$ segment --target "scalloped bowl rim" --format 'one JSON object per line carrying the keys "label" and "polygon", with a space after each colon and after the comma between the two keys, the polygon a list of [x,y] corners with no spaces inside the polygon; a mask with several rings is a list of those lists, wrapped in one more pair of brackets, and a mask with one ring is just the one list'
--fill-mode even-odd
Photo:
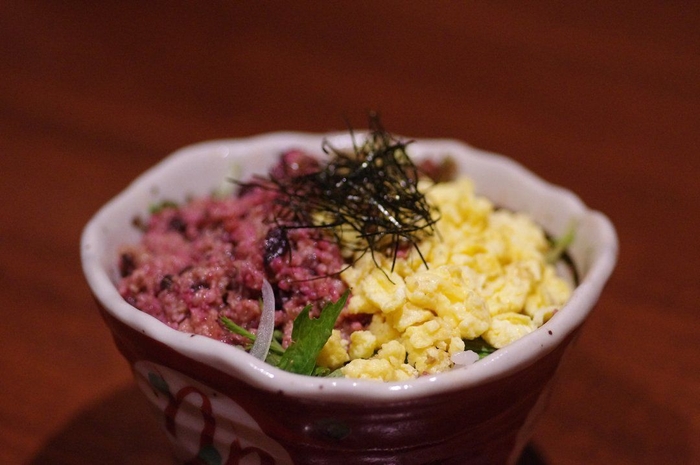
{"label": "scalloped bowl rim", "polygon": [[[582,324],[596,302],[616,263],[618,243],[614,227],[606,216],[590,209],[572,192],[543,180],[512,159],[478,149],[453,139],[415,139],[409,146],[409,152],[416,157],[449,154],[466,165],[480,166],[485,175],[517,181],[517,191],[511,186],[481,185],[475,178],[476,192],[491,197],[483,191],[502,189],[496,196],[505,195],[507,203],[519,203],[522,190],[558,203],[569,215],[550,217],[549,231],[561,235],[573,219],[579,228],[571,253],[578,254],[577,267],[586,269],[569,302],[542,327],[474,364],[435,375],[400,382],[380,382],[356,379],[311,377],[289,373],[262,362],[241,350],[205,336],[195,336],[175,330],[127,303],[115,288],[116,249],[105,244],[119,235],[134,216],[147,214],[148,198],[171,198],[182,184],[193,183],[193,178],[222,176],[221,171],[198,174],[188,171],[196,158],[226,159],[229,166],[242,164],[234,162],[247,153],[280,152],[290,148],[302,148],[318,153],[324,140],[336,146],[346,146],[351,140],[347,133],[318,134],[294,132],[276,132],[242,138],[205,141],[179,149],[139,176],[125,189],[101,208],[85,226],[81,239],[81,259],[85,277],[94,296],[111,315],[127,325],[193,359],[204,363],[254,386],[271,392],[282,391],[293,396],[346,402],[397,401],[462,389],[496,380],[531,364],[553,349]],[[216,187],[210,182],[203,191],[193,194],[202,195]],[[354,138],[362,137],[364,133],[356,132]],[[179,195],[193,195],[189,190]]]}

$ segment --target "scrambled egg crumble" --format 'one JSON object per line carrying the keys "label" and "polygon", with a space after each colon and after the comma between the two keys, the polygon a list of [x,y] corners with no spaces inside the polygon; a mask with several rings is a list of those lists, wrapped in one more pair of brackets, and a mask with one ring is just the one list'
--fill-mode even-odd
{"label": "scrambled egg crumble", "polygon": [[345,377],[396,381],[449,370],[453,365],[451,356],[466,349],[464,341],[480,337],[494,348],[501,348],[540,327],[569,299],[571,288],[544,258],[549,245],[543,230],[528,215],[495,209],[490,201],[475,194],[472,182],[466,179],[436,184],[426,191],[427,200],[439,209],[441,217],[436,226],[437,233],[420,242],[419,248],[427,267],[415,249],[397,261],[391,273],[392,259],[381,254],[366,254],[340,276],[352,289],[349,312],[373,314],[368,330],[353,333],[348,342],[334,333],[317,361],[319,365],[340,369]]}

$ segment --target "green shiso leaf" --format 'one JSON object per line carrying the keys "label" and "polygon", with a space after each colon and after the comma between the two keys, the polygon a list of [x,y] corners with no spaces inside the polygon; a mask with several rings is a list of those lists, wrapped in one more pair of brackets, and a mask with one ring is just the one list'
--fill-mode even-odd
{"label": "green shiso leaf", "polygon": [[[219,319],[226,329],[233,333],[244,337],[250,340],[252,345],[256,340],[256,335],[248,331],[225,316],[223,316]],[[268,359],[272,355],[279,355],[283,354],[285,350],[277,339],[273,338],[268,355]],[[250,350],[250,347],[246,348]]]}
{"label": "green shiso leaf", "polygon": [[498,350],[492,346],[479,337],[472,340],[464,339],[465,346],[465,350],[470,350],[474,352],[478,355],[480,359],[485,357]]}
{"label": "green shiso leaf", "polygon": [[177,208],[179,203],[169,200],[163,200],[163,201],[149,205],[149,214],[156,214],[168,208]]}
{"label": "green shiso leaf", "polygon": [[316,360],[318,355],[330,336],[337,319],[345,305],[349,293],[347,289],[337,302],[327,304],[322,310],[318,318],[314,319],[309,318],[310,306],[305,307],[295,319],[292,334],[292,343],[281,357],[278,367],[287,371],[299,374],[312,375],[316,366]]}
{"label": "green shiso leaf", "polygon": [[[278,339],[281,333],[276,332],[265,360],[269,364],[293,373],[316,376],[342,377],[342,373],[325,368],[316,366],[316,360],[321,350],[329,338],[349,295],[349,290],[346,290],[337,302],[327,304],[322,310],[318,318],[310,319],[309,314],[310,306],[305,307],[295,319],[292,334],[292,343],[285,351]],[[223,326],[233,333],[244,337],[252,342],[245,349],[250,351],[250,347],[255,341],[257,336],[226,317],[222,316],[220,320]]]}
{"label": "green shiso leaf", "polygon": [[255,334],[248,331],[225,316],[221,316],[220,320],[225,327],[227,329],[231,332],[238,335],[245,337],[253,342],[254,342],[256,338]]}
{"label": "green shiso leaf", "polygon": [[573,242],[575,238],[575,227],[573,224],[564,235],[551,239],[551,247],[545,257],[546,261],[551,264],[556,263],[565,254],[567,249]]}

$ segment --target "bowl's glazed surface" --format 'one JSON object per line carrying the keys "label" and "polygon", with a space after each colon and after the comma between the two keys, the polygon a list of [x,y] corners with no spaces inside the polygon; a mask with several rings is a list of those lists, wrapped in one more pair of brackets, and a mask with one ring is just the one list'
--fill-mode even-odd
{"label": "bowl's glazed surface", "polygon": [[118,246],[138,240],[139,233],[131,224],[135,216],[147,217],[149,205],[162,200],[184,201],[188,196],[205,195],[226,184],[227,177],[245,179],[254,173],[263,174],[281,152],[295,147],[319,154],[324,137],[337,146],[350,146],[350,137],[338,134],[324,135],[277,133],[244,139],[207,142],[182,149],[144,174],[96,214],[83,233],[81,248],[84,272],[118,348],[131,365],[138,384],[159,414],[178,461],[185,463],[228,464],[425,464],[429,463],[486,464],[514,463],[529,437],[531,428],[544,407],[557,368],[562,357],[597,300],[616,262],[617,241],[614,229],[606,217],[587,208],[574,194],[544,182],[508,158],[479,151],[458,142],[446,140],[419,140],[409,145],[409,153],[416,158],[452,156],[460,173],[473,179],[478,192],[498,205],[531,214],[550,234],[561,235],[574,222],[577,233],[570,250],[581,280],[569,303],[541,328],[471,366],[406,382],[390,383],[294,375],[269,366],[242,351],[206,337],[177,332],[126,303],[116,291]]}

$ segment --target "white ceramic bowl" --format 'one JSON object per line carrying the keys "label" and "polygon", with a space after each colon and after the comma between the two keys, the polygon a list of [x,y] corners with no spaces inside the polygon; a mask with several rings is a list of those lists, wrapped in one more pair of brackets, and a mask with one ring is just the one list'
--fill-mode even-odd
{"label": "white ceramic bowl", "polygon": [[137,179],[93,217],[82,234],[81,252],[85,276],[119,349],[132,366],[137,381],[160,415],[177,459],[184,462],[198,456],[213,463],[353,463],[409,463],[514,463],[530,435],[533,424],[543,407],[546,393],[563,354],[596,303],[617,259],[617,239],[613,226],[603,214],[589,210],[573,193],[544,181],[510,159],[473,148],[454,140],[416,140],[407,147],[413,159],[450,156],[456,160],[459,172],[474,180],[477,191],[498,205],[528,213],[552,235],[562,235],[574,221],[577,226],[575,240],[569,250],[581,279],[568,304],[541,328],[469,367],[405,382],[385,383],[347,379],[307,377],[278,370],[239,350],[209,338],[177,332],[125,302],[116,290],[118,249],[121,245],[138,241],[140,232],[131,225],[134,216],[147,217],[149,205],[165,200],[183,201],[189,196],[206,195],[224,184],[230,175],[246,180],[253,173],[264,174],[281,152],[294,147],[320,155],[323,139],[338,147],[350,147],[351,138],[346,134],[273,133],[242,139],[205,142],[180,149]]}

